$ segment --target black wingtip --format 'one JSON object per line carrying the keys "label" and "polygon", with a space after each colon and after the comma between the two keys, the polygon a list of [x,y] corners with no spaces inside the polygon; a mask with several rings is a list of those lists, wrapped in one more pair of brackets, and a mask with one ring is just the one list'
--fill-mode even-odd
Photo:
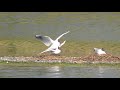
{"label": "black wingtip", "polygon": [[38,35],[35,35],[35,38],[39,38]]}
{"label": "black wingtip", "polygon": [[42,39],[42,36],[40,35],[36,35],[34,36],[38,39]]}

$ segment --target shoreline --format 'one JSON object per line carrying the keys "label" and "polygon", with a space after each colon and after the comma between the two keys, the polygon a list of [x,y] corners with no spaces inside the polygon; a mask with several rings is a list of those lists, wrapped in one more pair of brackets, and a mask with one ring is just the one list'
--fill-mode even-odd
{"label": "shoreline", "polygon": [[73,63],[80,64],[84,63],[82,64],[87,63],[94,63],[92,64],[96,63],[94,64],[99,63],[108,63],[112,64],[116,63],[120,63],[120,57],[111,55],[109,54],[101,56],[99,56],[95,54],[91,55],[90,55],[82,57],[69,57],[63,56],[49,55],[34,56],[28,57],[21,56],[17,57],[10,57],[8,56],[0,57],[0,61],[16,62],[30,62],[45,63]]}

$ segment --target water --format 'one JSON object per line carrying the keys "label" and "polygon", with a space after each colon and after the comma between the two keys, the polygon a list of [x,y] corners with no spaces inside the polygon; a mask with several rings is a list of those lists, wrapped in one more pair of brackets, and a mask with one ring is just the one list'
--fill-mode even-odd
{"label": "water", "polygon": [[91,40],[115,40],[119,41],[120,35],[119,37],[120,31],[120,24],[119,26],[120,20],[120,12],[0,12],[0,29],[1,33],[0,34],[0,38],[6,39],[10,38],[14,39],[15,38],[19,38],[19,39],[23,38],[28,39],[34,39],[34,36],[37,34],[49,35],[50,36],[54,39],[55,38],[62,33],[68,31],[69,29],[72,33],[65,37],[68,40]]}
{"label": "water", "polygon": [[[87,44],[81,44],[73,43],[74,46],[70,46],[71,50],[70,52],[69,49],[64,47],[63,51],[62,53],[66,55],[67,53],[71,55],[77,55],[81,56],[83,54],[88,55],[89,52],[93,50],[93,47],[102,47],[106,49],[108,53],[119,55],[120,50],[119,43],[112,43],[111,41],[116,41],[116,42],[120,41],[120,12],[0,12],[0,56],[23,56],[21,55],[30,56],[34,55],[33,56],[42,51],[46,48],[42,48],[43,44],[36,39],[35,36],[37,34],[47,35],[54,39],[61,34],[69,30],[72,33],[70,33],[61,38],[68,41],[70,41],[74,40],[77,41],[77,40],[84,41],[109,41],[111,42],[106,44],[103,43],[94,45],[94,43],[89,45]],[[107,78],[114,78],[112,77],[119,78],[120,76],[120,71],[118,67],[108,67],[110,66],[105,67],[101,66],[96,67],[86,66],[88,67],[74,66],[42,66],[20,66],[22,67],[16,66],[6,66],[0,65],[0,77],[3,78]],[[69,45],[69,42],[68,42],[64,45]],[[76,49],[72,48],[76,46]],[[41,45],[37,44],[41,43]]]}
{"label": "water", "polygon": [[2,65],[0,67],[0,78],[120,78],[120,67],[108,66],[88,66],[90,65],[86,66],[72,65],[63,65],[65,66],[57,65],[48,65],[32,66],[8,66],[10,65],[6,66]]}

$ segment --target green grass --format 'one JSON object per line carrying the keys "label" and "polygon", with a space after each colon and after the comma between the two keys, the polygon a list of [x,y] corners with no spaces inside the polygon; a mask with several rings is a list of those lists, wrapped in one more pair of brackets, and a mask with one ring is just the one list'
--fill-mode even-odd
{"label": "green grass", "polygon": [[26,66],[24,67],[37,66],[35,67],[40,66],[62,66],[60,67],[69,66],[76,66],[80,67],[78,66],[83,67],[91,67],[89,66],[93,67],[97,67],[100,66],[104,67],[108,66],[113,67],[120,67],[120,63],[112,63],[114,64],[108,63],[99,63],[95,64],[85,63],[80,64],[66,63],[43,63],[29,62],[10,62],[6,63],[6,61],[0,61],[0,66],[14,66],[21,67]]}
{"label": "green grass", "polygon": [[[104,48],[107,53],[114,55],[120,55],[120,42],[114,41],[67,41],[65,45],[63,45],[61,49],[62,49],[61,55],[64,56],[74,56],[76,57],[83,56],[87,55],[92,54],[94,53],[93,48],[96,47],[100,48]],[[48,46],[46,46],[41,42],[37,40],[32,40],[18,39],[14,39],[16,40],[10,39],[12,40],[0,40],[0,56],[35,56],[42,51],[48,48],[46,47]]]}

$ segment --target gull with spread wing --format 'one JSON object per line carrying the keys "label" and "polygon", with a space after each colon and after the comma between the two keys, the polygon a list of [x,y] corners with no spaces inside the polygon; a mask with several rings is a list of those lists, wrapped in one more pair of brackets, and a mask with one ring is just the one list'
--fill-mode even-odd
{"label": "gull with spread wing", "polygon": [[71,31],[68,31],[62,34],[55,40],[51,39],[49,36],[35,35],[36,38],[41,40],[45,45],[49,47],[49,48],[41,52],[41,53],[48,52],[48,51],[53,53],[54,54],[59,54],[61,52],[60,47],[64,45],[66,41],[66,40],[62,43],[59,42],[59,39],[64,35],[70,32]]}

